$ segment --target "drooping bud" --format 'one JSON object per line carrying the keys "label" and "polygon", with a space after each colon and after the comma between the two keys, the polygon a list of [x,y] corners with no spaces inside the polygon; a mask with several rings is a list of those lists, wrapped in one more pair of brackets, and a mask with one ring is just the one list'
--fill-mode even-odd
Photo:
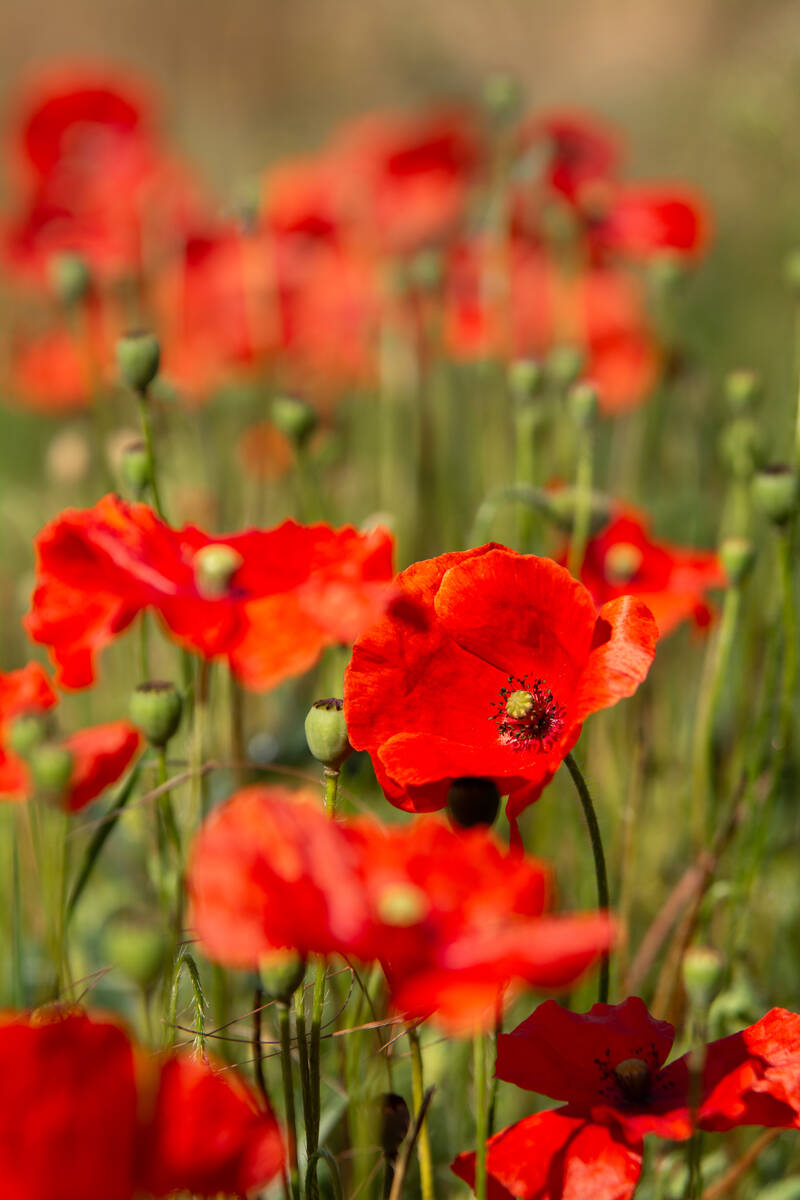
{"label": "drooping bud", "polygon": [[687,949],[682,961],[682,972],[684,985],[688,998],[693,1009],[704,1014],[719,991],[723,981],[725,963],[722,955],[711,947],[703,946],[692,946]]}
{"label": "drooping bud", "polygon": [[739,585],[746,579],[752,569],[755,559],[755,547],[750,540],[740,537],[729,537],[722,542],[719,552],[721,561],[726,574],[732,584]]}
{"label": "drooping bud", "polygon": [[630,542],[620,541],[611,545],[605,555],[603,564],[605,577],[610,582],[617,584],[627,584],[633,579],[643,562],[643,552],[639,547]]}
{"label": "drooping bud", "polygon": [[132,721],[142,732],[150,744],[156,747],[164,747],[174,735],[179,727],[182,713],[182,696],[171,682],[163,681],[147,681],[138,685],[132,694],[129,705],[129,714]]}
{"label": "drooping bud", "polygon": [[752,482],[752,496],[757,508],[771,521],[777,525],[784,525],[797,511],[799,494],[797,473],[786,464],[772,464],[756,473]]}
{"label": "drooping bud", "polygon": [[378,898],[377,909],[379,919],[388,925],[402,928],[416,924],[425,917],[429,909],[429,902],[424,892],[413,884],[404,882],[386,885]]}
{"label": "drooping bud", "polygon": [[[448,792],[447,804],[453,823],[460,828],[469,828],[480,825],[491,826],[497,818],[500,805],[500,794],[496,785],[492,780],[478,777],[464,777],[453,780]],[[515,692],[508,698],[506,709],[515,696],[528,697],[528,707],[519,716],[527,715],[533,704],[533,699],[528,692]]]}
{"label": "drooping bud", "polygon": [[137,495],[142,495],[151,484],[152,479],[150,459],[144,441],[137,440],[128,444],[122,452],[120,460],[120,471],[124,480]]}
{"label": "drooping bud", "polygon": [[490,73],[485,79],[483,85],[483,97],[485,106],[492,119],[500,126],[514,120],[520,111],[522,100],[522,91],[519,81],[510,72],[497,70]]}
{"label": "drooping bud", "polygon": [[749,479],[757,469],[763,465],[766,459],[766,447],[762,427],[751,417],[742,415],[735,418],[723,429],[720,441],[720,454],[726,466],[735,477],[742,479]]}
{"label": "drooping bud", "polygon": [[651,1079],[649,1066],[645,1061],[639,1058],[632,1057],[622,1061],[614,1068],[614,1074],[620,1087],[628,1099],[636,1102],[640,1102],[646,1099],[650,1088]]}
{"label": "drooping bud", "polygon": [[380,1143],[384,1157],[390,1163],[394,1163],[397,1158],[400,1148],[407,1135],[410,1125],[410,1113],[407,1103],[400,1094],[390,1093],[384,1093],[379,1097],[380,1113]]}
{"label": "drooping bud", "polygon": [[305,734],[309,750],[316,759],[328,768],[337,769],[353,751],[349,741],[343,709],[343,701],[339,698],[328,698],[316,701],[309,710],[305,720]]}
{"label": "drooping bud", "polygon": [[88,267],[83,257],[73,252],[62,252],[53,256],[48,263],[49,282],[53,293],[65,307],[72,307],[80,303],[88,293],[91,281]]}
{"label": "drooping bud", "polygon": [[144,915],[125,913],[115,916],[108,925],[104,937],[104,948],[107,959],[116,966],[125,977],[142,989],[147,990],[156,983],[165,965],[169,952],[169,940],[164,929]]}
{"label": "drooping bud", "polygon": [[213,543],[199,549],[193,559],[195,579],[199,590],[208,598],[217,598],[223,596],[228,591],[236,571],[243,565],[243,558],[235,549],[223,543]]}
{"label": "drooping bud", "polygon": [[686,280],[687,274],[686,264],[679,255],[667,251],[663,251],[652,258],[648,265],[648,272],[653,288],[657,295],[667,298],[676,292]]}
{"label": "drooping bud", "polygon": [[45,714],[30,712],[21,714],[14,719],[10,729],[8,741],[12,750],[21,757],[28,758],[35,749],[43,743],[47,736],[50,724]]}
{"label": "drooping bud", "polygon": [[537,360],[520,358],[512,361],[509,365],[507,371],[508,386],[514,400],[519,404],[523,404],[533,399],[541,389],[543,378],[542,368]]}
{"label": "drooping bud", "polygon": [[563,345],[554,347],[547,356],[544,363],[545,376],[559,389],[567,389],[578,379],[584,364],[585,355],[579,347]]}
{"label": "drooping bud", "polygon": [[289,950],[283,951],[277,950],[260,958],[258,969],[260,982],[263,991],[268,998],[279,1003],[286,1003],[303,980],[306,969],[306,962],[294,951]]}
{"label": "drooping bud", "polygon": [[275,398],[272,403],[272,419],[277,429],[290,439],[297,448],[305,445],[316,428],[318,421],[316,410],[308,403],[296,397],[283,395]]}
{"label": "drooping bud", "polygon": [[567,402],[571,416],[578,426],[587,427],[593,422],[597,414],[599,401],[596,389],[593,385],[587,382],[578,382],[571,387],[567,397]]}
{"label": "drooping bud", "polygon": [[116,353],[120,376],[125,383],[135,391],[143,395],[158,373],[160,362],[160,343],[152,332],[142,330],[129,332],[117,340]]}
{"label": "drooping bud", "polygon": [[53,743],[42,743],[32,751],[29,761],[34,784],[38,792],[48,797],[57,798],[61,796],[69,784],[73,769],[73,756],[66,748]]}
{"label": "drooping bud", "polygon": [[763,388],[761,378],[753,369],[742,368],[729,372],[725,381],[725,396],[729,409],[735,414],[741,414],[752,408],[762,395]]}

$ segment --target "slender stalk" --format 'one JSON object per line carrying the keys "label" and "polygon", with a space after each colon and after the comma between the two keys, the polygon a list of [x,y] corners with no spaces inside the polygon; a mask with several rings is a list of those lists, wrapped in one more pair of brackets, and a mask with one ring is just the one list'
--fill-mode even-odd
{"label": "slender stalk", "polygon": [[721,621],[716,639],[709,645],[703,669],[697,706],[692,770],[694,834],[697,850],[705,844],[708,830],[709,803],[712,787],[712,755],[714,722],[729,664],[741,607],[741,588],[733,583],[726,591]]}
{"label": "slender stalk", "polygon": [[279,1002],[277,1006],[279,1021],[282,1077],[287,1135],[291,1194],[294,1200],[300,1200],[300,1189],[297,1150],[297,1133],[291,1057],[291,1035],[289,1009],[287,1004]]}
{"label": "slender stalk", "polygon": [[593,441],[591,429],[587,424],[579,430],[575,489],[574,514],[572,533],[569,545],[567,566],[571,574],[577,578],[581,568],[589,535],[591,517],[593,470]]}
{"label": "slender stalk", "polygon": [[15,807],[11,805],[10,819],[12,823],[11,836],[12,898],[12,1004],[17,1009],[24,1009],[26,997],[23,952],[23,923],[19,852],[19,824]]}
{"label": "slender stalk", "polygon": [[146,609],[142,609],[139,618],[139,670],[142,683],[150,679],[150,646],[148,613]]}
{"label": "slender stalk", "polygon": [[269,1095],[267,1090],[263,1067],[262,1040],[262,1013],[264,997],[261,987],[257,986],[254,992],[252,1023],[252,1045],[254,1060],[254,1073],[259,1093],[266,1111],[270,1109]]}
{"label": "slender stalk", "polygon": [[474,1085],[476,1113],[476,1148],[474,1192],[477,1200],[486,1200],[487,1192],[487,1148],[488,1124],[486,1073],[486,1047],[484,1035],[477,1032],[473,1039]]}
{"label": "slender stalk", "polygon": [[784,760],[788,752],[793,725],[798,673],[798,638],[796,609],[794,599],[793,556],[793,539],[790,531],[782,528],[779,532],[779,557],[782,616],[784,631],[783,671],[781,681],[779,716],[779,752]]}
{"label": "slender stalk", "polygon": [[114,828],[124,808],[132,796],[141,773],[141,765],[137,763],[119,790],[105,818],[98,826],[86,850],[81,868],[74,883],[66,906],[64,918],[65,927],[69,924],[76,906],[86,886],[104,845]]}
{"label": "slender stalk", "polygon": [[246,754],[244,730],[244,696],[243,691],[231,669],[229,675],[230,697],[230,731],[231,757],[234,764],[234,776],[237,786],[242,787],[246,780]]}
{"label": "slender stalk", "polygon": [[155,510],[162,521],[166,521],[159,490],[158,483],[150,407],[146,394],[137,393],[137,400],[142,431],[147,456],[150,479],[150,486]]}
{"label": "slender stalk", "polygon": [[181,837],[170,795],[170,790],[167,786],[169,781],[166,748],[162,746],[157,749],[158,767],[158,783],[163,789],[158,798],[159,813],[167,838],[175,852],[177,863],[180,867],[183,855]]}
{"label": "slender stalk", "polygon": [[[581,772],[571,753],[567,755],[564,761],[571,776],[581,803],[591,842],[595,869],[598,905],[601,910],[609,909],[609,892],[605,857],[599,825],[591,796]],[[607,1003],[609,996],[609,962],[608,955],[604,955],[601,962],[598,995],[599,1003]]]}
{"label": "slender stalk", "polygon": [[[419,1128],[418,1141],[418,1151],[422,1200],[434,1200],[433,1164],[428,1125],[427,1121],[423,1121]],[[411,1052],[413,1105],[415,1112],[421,1112],[425,1093],[423,1062],[418,1027],[413,1025],[408,1028],[408,1036]]]}

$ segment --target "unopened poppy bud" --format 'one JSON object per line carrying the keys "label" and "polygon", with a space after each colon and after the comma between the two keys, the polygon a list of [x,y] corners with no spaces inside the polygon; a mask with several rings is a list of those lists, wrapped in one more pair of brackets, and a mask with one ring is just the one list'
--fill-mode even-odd
{"label": "unopened poppy bud", "polygon": [[317,426],[318,418],[315,409],[306,402],[296,397],[285,395],[273,399],[271,412],[274,425],[298,447],[305,445]]}
{"label": "unopened poppy bud", "polygon": [[743,368],[729,372],[725,380],[725,396],[729,407],[732,412],[738,414],[747,411],[760,399],[763,390],[761,378],[754,370]]}
{"label": "unopened poppy bud", "polygon": [[286,1003],[304,979],[306,968],[305,960],[293,951],[276,951],[263,957],[259,962],[258,971],[262,990],[268,998],[280,1003]]}
{"label": "unopened poppy bud", "polygon": [[686,266],[682,259],[676,254],[665,251],[655,256],[649,264],[649,276],[656,292],[666,297],[675,292],[682,284],[686,278],[687,272]]}
{"label": "unopened poppy bud", "polygon": [[534,398],[541,388],[543,377],[542,366],[534,359],[516,359],[509,364],[507,375],[509,388],[513,398],[519,403],[524,403]]}
{"label": "unopened poppy bud", "polygon": [[754,475],[752,483],[752,493],[754,502],[759,510],[771,521],[778,526],[784,524],[797,512],[798,502],[798,479],[794,470],[785,464],[771,464]]}
{"label": "unopened poppy bud", "polygon": [[[495,783],[489,779],[473,777],[462,777],[454,780],[448,790],[447,805],[454,824],[462,828],[469,828],[480,825],[491,826],[497,817],[500,804],[500,793]],[[514,692],[507,698],[506,709],[509,715],[517,715],[510,711],[509,707],[516,697],[520,698],[519,716],[523,717],[532,709],[533,699],[529,692]]]}
{"label": "unopened poppy bud", "polygon": [[650,1069],[646,1061],[634,1057],[621,1061],[614,1069],[614,1074],[620,1087],[628,1099],[639,1102],[645,1100],[650,1089]]}
{"label": "unopened poppy bud", "polygon": [[400,882],[385,887],[378,899],[377,908],[378,916],[385,924],[402,928],[417,924],[425,917],[429,909],[428,899],[421,889],[410,883]]}
{"label": "unopened poppy bud", "polygon": [[26,758],[46,739],[48,730],[48,723],[44,715],[40,713],[23,713],[14,720],[11,726],[9,734],[9,744],[12,750],[21,757]]}
{"label": "unopened poppy bud", "polygon": [[47,796],[58,797],[64,792],[70,781],[73,768],[73,756],[66,748],[52,743],[43,743],[33,749],[29,761],[33,780],[37,791]]}
{"label": "unopened poppy bud", "polygon": [[410,283],[420,291],[435,291],[441,284],[444,272],[444,266],[441,254],[431,249],[425,249],[415,254],[408,266],[408,278]]}
{"label": "unopened poppy bud", "polygon": [[353,751],[349,741],[343,709],[343,701],[337,697],[317,700],[309,710],[305,720],[305,734],[309,750],[315,758],[329,768],[338,768]]}
{"label": "unopened poppy bud", "polygon": [[410,1114],[408,1106],[403,1097],[394,1093],[384,1093],[378,1099],[380,1107],[380,1142],[384,1157],[392,1164],[396,1159],[401,1146],[407,1135],[410,1125]]}
{"label": "unopened poppy bud", "polygon": [[598,398],[596,389],[592,384],[585,382],[579,382],[572,386],[567,397],[568,406],[573,419],[579,426],[585,427],[591,424],[596,416],[598,409]]}
{"label": "unopened poppy bud", "polygon": [[223,543],[213,543],[199,549],[193,559],[195,578],[198,588],[205,595],[212,598],[222,596],[228,591],[237,570],[242,566],[243,560],[241,555],[231,547]]}
{"label": "unopened poppy bud", "polygon": [[724,974],[724,959],[719,952],[710,947],[700,946],[692,946],[685,952],[682,963],[682,971],[684,986],[691,1006],[697,1011],[706,1013],[710,1004],[720,990]]}
{"label": "unopened poppy bud", "polygon": [[53,256],[48,265],[48,270],[51,289],[57,298],[67,307],[71,307],[81,302],[88,293],[91,281],[88,266],[81,256],[72,252],[63,252]]}
{"label": "unopened poppy bud", "polygon": [[557,346],[552,349],[547,356],[544,363],[544,371],[546,376],[552,384],[561,389],[567,389],[576,381],[580,374],[584,364],[584,355],[580,348],[573,346]]}
{"label": "unopened poppy bud", "polygon": [[789,289],[797,295],[800,295],[800,248],[795,248],[785,257],[783,273],[785,282]]}
{"label": "unopened poppy bud", "polygon": [[493,71],[484,79],[483,92],[484,103],[491,117],[499,123],[505,123],[514,119],[519,111],[522,103],[522,90],[519,82],[511,73],[504,71]]}
{"label": "unopened poppy bud", "polygon": [[745,538],[737,537],[731,537],[724,540],[720,546],[719,554],[725,573],[732,584],[738,585],[746,579],[752,569],[755,558],[755,548],[752,542]]}
{"label": "unopened poppy bud", "polygon": [[139,684],[132,694],[129,705],[129,714],[132,721],[143,733],[151,745],[158,747],[164,747],[174,735],[179,727],[182,713],[182,700],[180,694],[171,682],[161,681],[149,681]]}
{"label": "unopened poppy bud", "polygon": [[743,415],[735,418],[724,428],[720,441],[720,454],[726,466],[735,477],[748,480],[758,468],[763,465],[766,459],[766,447],[763,432],[758,423],[749,416]]}
{"label": "unopened poppy bud", "polygon": [[141,495],[150,485],[152,478],[150,460],[145,443],[141,441],[135,441],[126,446],[122,453],[120,461],[120,469],[123,479],[137,495]]}
{"label": "unopened poppy bud", "polygon": [[116,352],[118,366],[121,378],[130,387],[141,394],[145,393],[148,387],[156,377],[160,364],[160,344],[155,335],[147,331],[133,331],[126,334],[117,341]]}
{"label": "unopened poppy bud", "polygon": [[164,929],[142,916],[126,914],[114,917],[108,926],[103,939],[105,956],[128,980],[145,990],[153,986],[159,978],[166,963],[169,952],[169,940]]}

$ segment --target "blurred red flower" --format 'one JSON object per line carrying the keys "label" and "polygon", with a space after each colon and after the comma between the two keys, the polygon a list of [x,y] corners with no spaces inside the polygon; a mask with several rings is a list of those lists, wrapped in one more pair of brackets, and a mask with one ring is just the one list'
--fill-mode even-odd
{"label": "blurred red flower", "polygon": [[254,968],[274,951],[290,947],[302,954],[338,954],[363,961],[379,961],[385,970],[395,1008],[413,1018],[435,1014],[442,1025],[460,1032],[491,1023],[504,994],[522,985],[559,990],[574,982],[611,944],[614,926],[606,912],[562,916],[550,915],[550,875],[542,863],[505,851],[486,830],[455,831],[436,820],[424,819],[406,827],[384,827],[371,820],[332,821],[306,792],[295,797],[279,788],[252,787],[236,794],[209,818],[193,846],[188,881],[192,904],[192,925],[210,957],[231,966]]}
{"label": "blurred red flower", "polygon": [[379,782],[392,803],[409,811],[428,811],[445,807],[449,785],[460,776],[493,778],[501,794],[509,794],[507,814],[512,821],[537,798],[579,736],[585,717],[633,693],[646,676],[655,652],[656,626],[646,606],[634,597],[616,598],[597,612],[589,592],[552,560],[524,555],[490,544],[475,550],[443,555],[408,567],[395,581],[399,594],[385,617],[357,641],[345,678],[345,711],[351,744],[370,753]]}
{"label": "blurred red flower", "polygon": [[110,494],[88,510],[66,510],[37,536],[37,583],[26,627],[32,639],[48,646],[57,665],[60,685],[76,689],[93,683],[96,654],[128,626],[142,609],[154,607],[177,642],[208,658],[225,656],[236,675],[249,687],[262,690],[309,668],[327,645],[351,642],[383,612],[392,575],[392,539],[385,529],[364,533],[347,526],[337,530],[323,524],[304,526],[289,520],[270,530],[254,530],[215,538],[192,526],[171,530],[145,504],[129,504]]}
{"label": "blurred red flower", "polygon": [[50,1009],[29,1015],[5,1014],[0,1021],[0,1051],[4,1065],[3,1087],[0,1091],[0,1166],[5,1194],[27,1200],[51,1200],[55,1179],[60,1200],[131,1200],[140,1196],[164,1197],[183,1190],[202,1196],[213,1196],[220,1192],[242,1194],[269,1181],[279,1172],[283,1157],[281,1137],[271,1111],[261,1111],[240,1078],[219,1074],[209,1063],[178,1053],[151,1059],[133,1045],[124,1029],[112,1021],[75,1010]]}
{"label": "blurred red flower", "polygon": [[17,335],[11,347],[10,377],[8,387],[10,395],[32,410],[56,414],[86,409],[98,398],[98,393],[109,381],[111,374],[110,359],[113,340],[111,316],[93,299],[83,306],[79,329],[57,325],[42,333]]}
{"label": "blurred red flower", "polygon": [[[80,730],[57,743],[72,755],[71,775],[62,799],[63,806],[67,811],[76,812],[98,797],[123,774],[141,747],[141,738],[137,729],[128,720],[120,720]],[[0,675],[0,799],[20,801],[33,793],[33,785],[26,762],[9,745],[9,735],[14,718],[29,715],[38,716],[52,708],[58,700],[46,674],[38,663],[31,662],[21,669]]]}
{"label": "blurred red flower", "polygon": [[[633,996],[617,1006],[596,1004],[587,1015],[572,1013],[548,1000],[511,1034],[499,1036],[496,1077],[567,1103],[563,1108],[538,1113],[497,1134],[488,1144],[488,1170],[496,1185],[495,1197],[511,1195],[532,1200],[578,1200],[581,1184],[592,1179],[592,1194],[604,1200],[623,1200],[632,1195],[640,1173],[643,1135],[651,1133],[674,1141],[692,1136],[689,1054],[663,1066],[675,1039],[672,1025],[652,1018],[641,1000]],[[762,1125],[781,1128],[800,1127],[800,1092],[797,1083],[800,1060],[800,1016],[775,1008],[752,1027],[706,1046],[695,1122],[700,1129],[719,1131],[742,1125]],[[474,1180],[474,1154],[463,1154],[453,1163],[454,1172],[472,1184]],[[594,1156],[596,1176],[591,1174]]]}
{"label": "blurred red flower", "polygon": [[[716,552],[691,549],[652,539],[645,516],[630,508],[618,507],[616,514],[607,526],[588,541],[580,571],[581,582],[588,588],[598,606],[625,594],[637,595],[653,613],[661,636],[671,633],[683,620],[692,619],[700,626],[707,626],[712,614],[706,599],[707,590],[725,587],[726,577]],[[566,550],[557,560],[566,563]]]}

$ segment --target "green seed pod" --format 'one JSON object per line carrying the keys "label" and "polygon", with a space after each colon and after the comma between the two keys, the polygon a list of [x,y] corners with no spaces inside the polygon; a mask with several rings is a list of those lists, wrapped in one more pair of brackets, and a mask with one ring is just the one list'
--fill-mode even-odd
{"label": "green seed pod", "polygon": [[[462,777],[454,780],[448,790],[447,805],[453,824],[461,828],[469,828],[479,825],[490,827],[497,818],[500,804],[500,793],[495,783],[490,779],[470,777]],[[508,703],[518,694],[513,693]]]}
{"label": "green seed pod", "polygon": [[724,540],[720,546],[719,554],[724,569],[731,583],[735,585],[741,584],[751,572],[755,559],[755,548],[752,542],[745,538],[739,537],[731,537]]}
{"label": "green seed pod", "polygon": [[337,769],[353,751],[348,739],[342,699],[336,698],[328,698],[316,701],[309,710],[305,720],[305,734],[309,750],[315,758],[329,768]]}
{"label": "green seed pod", "polygon": [[725,380],[725,395],[728,406],[732,413],[741,414],[752,408],[761,398],[763,391],[762,381],[758,373],[750,369],[743,368],[729,372]]}
{"label": "green seed pod", "polygon": [[135,441],[126,446],[122,453],[120,461],[120,471],[123,479],[137,495],[141,495],[152,482],[152,477],[149,457],[145,443],[141,441]]}
{"label": "green seed pod", "polygon": [[118,366],[121,379],[131,388],[143,396],[158,373],[160,362],[160,344],[155,335],[147,331],[133,331],[126,334],[117,341],[116,352]]}
{"label": "green seed pod", "polygon": [[547,378],[555,387],[565,390],[575,383],[583,368],[585,356],[582,350],[578,347],[565,345],[554,347],[548,354],[544,363],[544,371]]}
{"label": "green seed pod", "polygon": [[174,735],[179,727],[182,713],[182,700],[180,694],[171,682],[161,681],[147,681],[138,685],[132,694],[129,704],[129,714],[132,721],[142,732],[150,744],[156,747],[164,747]]}
{"label": "green seed pod", "polygon": [[682,971],[684,986],[691,1006],[695,1011],[706,1014],[711,1003],[720,990],[724,975],[724,959],[719,952],[710,947],[702,946],[692,946],[687,949],[682,961]]}
{"label": "green seed pod", "polygon": [[41,713],[30,712],[21,714],[14,719],[9,732],[9,745],[14,752],[24,758],[30,757],[34,750],[44,742],[48,734],[50,723],[45,715]]}
{"label": "green seed pod", "polygon": [[766,447],[762,428],[753,418],[746,415],[741,415],[734,418],[723,430],[720,440],[720,454],[727,469],[737,478],[747,480],[766,462]]}
{"label": "green seed pod", "polygon": [[486,109],[492,119],[500,126],[515,120],[520,111],[522,102],[522,89],[519,82],[511,73],[498,70],[490,73],[485,79],[483,85],[483,98]]}
{"label": "green seed pod", "polygon": [[305,978],[306,962],[295,951],[274,951],[276,952],[264,956],[259,962],[258,972],[262,989],[267,998],[282,1003],[286,1003]]}
{"label": "green seed pod", "polygon": [[199,549],[193,559],[195,578],[198,588],[206,596],[211,598],[223,596],[227,593],[236,572],[243,563],[241,555],[231,547],[223,543],[213,543]]}
{"label": "green seed pod", "polygon": [[53,256],[48,263],[48,272],[51,289],[60,302],[66,307],[72,307],[80,303],[86,296],[89,290],[91,281],[88,266],[81,256],[72,252],[62,252]]}
{"label": "green seed pod", "polygon": [[509,364],[507,371],[507,377],[509,389],[514,400],[518,403],[523,404],[533,399],[541,389],[543,378],[542,366],[534,359],[516,359]]}
{"label": "green seed pod", "polygon": [[318,424],[318,417],[314,408],[299,398],[284,395],[276,397],[272,403],[272,420],[276,427],[298,447],[305,446]]}
{"label": "green seed pod", "polygon": [[112,919],[107,928],[103,940],[106,957],[133,983],[146,991],[156,983],[167,962],[169,951],[169,940],[164,929],[152,923],[146,916],[134,914],[120,914]]}
{"label": "green seed pod", "polygon": [[754,503],[760,512],[776,525],[783,525],[796,513],[798,505],[798,479],[794,469],[784,464],[773,464],[755,473],[752,482],[752,494]]}
{"label": "green seed pod", "polygon": [[29,761],[34,783],[37,791],[47,796],[56,798],[61,796],[69,784],[73,768],[73,757],[68,749],[53,743],[43,743],[36,747],[31,754]]}
{"label": "green seed pod", "polygon": [[572,417],[576,424],[583,427],[587,427],[592,424],[597,415],[599,402],[597,392],[594,386],[587,382],[578,382],[571,387],[567,396],[567,403]]}

